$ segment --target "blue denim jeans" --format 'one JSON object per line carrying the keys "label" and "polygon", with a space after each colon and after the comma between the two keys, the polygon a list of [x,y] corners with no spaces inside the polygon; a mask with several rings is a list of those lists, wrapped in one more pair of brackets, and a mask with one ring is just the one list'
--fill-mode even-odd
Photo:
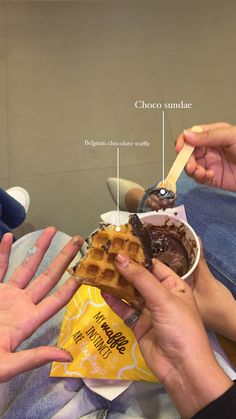
{"label": "blue denim jeans", "polygon": [[[205,255],[209,268],[215,277],[230,289],[236,299],[236,193],[200,185],[195,182],[183,173],[179,179],[177,185],[177,198],[176,205],[184,204],[188,221],[202,240]],[[145,194],[140,204],[140,212],[150,211],[150,208],[145,206],[145,202],[147,195]]]}
{"label": "blue denim jeans", "polygon": [[24,222],[26,215],[24,208],[21,204],[1,188],[0,189],[0,241],[4,233],[8,232],[22,224]]}

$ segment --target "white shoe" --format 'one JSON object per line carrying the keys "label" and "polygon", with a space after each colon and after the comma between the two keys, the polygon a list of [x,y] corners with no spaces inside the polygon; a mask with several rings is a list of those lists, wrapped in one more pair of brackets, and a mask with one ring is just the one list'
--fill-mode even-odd
{"label": "white shoe", "polygon": [[144,188],[140,185],[132,181],[125,179],[119,179],[119,183],[117,182],[117,178],[113,177],[109,177],[111,178],[108,178],[106,183],[107,183],[108,188],[111,195],[116,204],[117,204],[117,190],[119,187],[119,209],[124,211],[128,211],[125,200],[125,198],[128,192],[132,189],[140,189],[144,191]]}
{"label": "white shoe", "polygon": [[26,213],[27,213],[29,208],[30,202],[30,197],[28,192],[23,188],[19,186],[15,186],[17,187],[13,187],[6,190],[6,192],[21,204],[24,208]]}

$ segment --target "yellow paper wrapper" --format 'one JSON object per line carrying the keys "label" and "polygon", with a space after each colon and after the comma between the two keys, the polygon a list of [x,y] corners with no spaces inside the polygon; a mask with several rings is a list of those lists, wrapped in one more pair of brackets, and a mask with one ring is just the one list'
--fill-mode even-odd
{"label": "yellow paper wrapper", "polygon": [[99,379],[107,379],[130,380],[157,382],[156,378],[148,368],[140,352],[137,342],[131,329],[125,325],[123,321],[115,314],[105,302],[102,297],[99,289],[89,286],[83,285],[74,296],[68,305],[59,337],[58,346],[69,351],[73,357],[73,362],[69,363],[54,362],[52,366],[50,376],[57,377],[75,377]]}

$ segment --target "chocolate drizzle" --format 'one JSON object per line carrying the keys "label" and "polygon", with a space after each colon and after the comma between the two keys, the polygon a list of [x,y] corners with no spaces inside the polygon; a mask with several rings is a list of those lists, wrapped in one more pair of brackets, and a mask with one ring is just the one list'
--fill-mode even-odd
{"label": "chocolate drizzle", "polygon": [[107,243],[102,246],[102,247],[105,252],[109,252],[108,251],[111,245],[111,240],[109,240],[106,242]]}
{"label": "chocolate drizzle", "polygon": [[137,236],[140,241],[144,253],[145,259],[145,267],[150,270],[151,270],[153,265],[152,261],[153,255],[152,246],[149,234],[147,229],[145,225],[142,224],[137,214],[131,214],[129,217],[129,224],[131,225],[133,234]]}

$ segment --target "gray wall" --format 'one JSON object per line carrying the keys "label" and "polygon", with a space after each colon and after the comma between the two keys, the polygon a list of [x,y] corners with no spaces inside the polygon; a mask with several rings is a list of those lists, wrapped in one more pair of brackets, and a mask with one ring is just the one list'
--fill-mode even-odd
{"label": "gray wall", "polygon": [[236,2],[220,1],[98,1],[0,1],[0,179],[2,187],[21,185],[29,190],[31,197],[31,205],[27,220],[30,227],[37,229],[51,224],[70,234],[80,233],[86,235],[98,225],[100,213],[116,208],[108,193],[105,183],[107,177],[116,175],[116,147],[91,147],[83,145],[86,139],[95,141],[148,140],[152,144],[148,147],[120,147],[121,162],[120,175],[147,186],[156,179],[160,179],[162,171],[161,144],[162,110],[137,110],[133,103],[140,98],[148,102],[192,102],[192,110],[165,110],[165,165],[166,171],[175,157],[174,141],[180,131],[194,124],[224,120],[235,123]]}

